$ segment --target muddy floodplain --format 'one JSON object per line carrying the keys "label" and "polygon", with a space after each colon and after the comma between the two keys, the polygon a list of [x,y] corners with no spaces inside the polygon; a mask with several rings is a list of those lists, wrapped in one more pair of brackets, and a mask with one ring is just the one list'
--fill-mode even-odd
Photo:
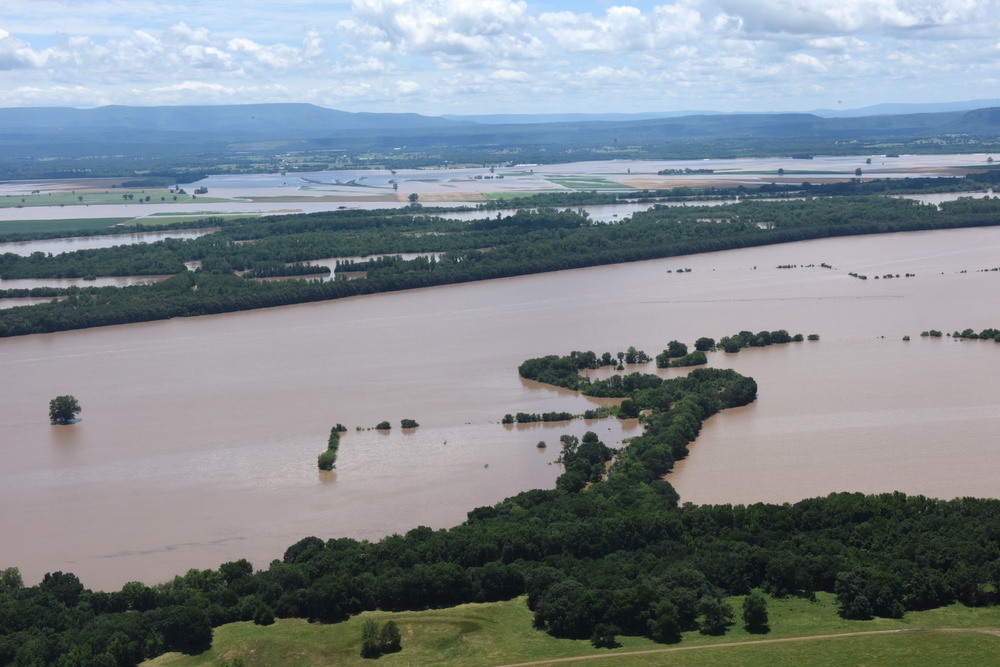
{"label": "muddy floodplain", "polygon": [[[1000,272],[980,269],[1000,266],[1000,229],[970,229],[820,240],[223,315],[0,340],[0,532],[0,566],[17,565],[30,584],[52,570],[73,571],[91,588],[117,588],[130,579],[155,583],[187,570],[246,557],[260,569],[303,536],[375,538],[421,525],[444,527],[461,522],[469,510],[524,490],[554,485],[559,435],[594,430],[611,446],[635,431],[635,423],[610,421],[504,428],[499,419],[507,412],[583,411],[596,404],[587,398],[519,379],[516,368],[525,358],[574,350],[617,351],[633,345],[655,356],[669,341],[768,329],[820,334],[820,341],[710,355],[710,362],[755,377],[760,389],[757,403],[713,417],[670,479],[686,502],[783,502],[838,491],[901,491],[947,498],[966,495],[1000,497],[997,380],[1000,344],[919,337],[921,330],[997,327],[1000,322]],[[47,423],[47,401],[58,394],[76,395],[83,407],[82,422],[64,428]],[[335,472],[316,471],[316,458],[335,422],[346,424]],[[849,273],[907,275],[912,278],[857,280]],[[387,433],[368,429],[384,419],[397,426]],[[422,424],[413,432],[397,428],[404,417]]]}

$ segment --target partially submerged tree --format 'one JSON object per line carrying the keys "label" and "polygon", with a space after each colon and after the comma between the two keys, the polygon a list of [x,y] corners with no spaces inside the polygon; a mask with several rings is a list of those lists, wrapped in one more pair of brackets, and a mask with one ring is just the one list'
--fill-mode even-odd
{"label": "partially submerged tree", "polygon": [[49,415],[51,423],[60,424],[68,424],[75,420],[77,414],[81,412],[81,408],[76,398],[71,395],[64,395],[56,397],[49,402]]}

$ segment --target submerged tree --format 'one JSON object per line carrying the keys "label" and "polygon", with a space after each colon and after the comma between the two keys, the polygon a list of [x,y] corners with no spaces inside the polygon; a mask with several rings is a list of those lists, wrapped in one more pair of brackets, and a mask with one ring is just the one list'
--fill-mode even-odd
{"label": "submerged tree", "polygon": [[56,397],[49,402],[49,415],[51,423],[62,424],[68,424],[75,420],[77,414],[81,412],[81,408],[76,398],[71,395],[64,395]]}

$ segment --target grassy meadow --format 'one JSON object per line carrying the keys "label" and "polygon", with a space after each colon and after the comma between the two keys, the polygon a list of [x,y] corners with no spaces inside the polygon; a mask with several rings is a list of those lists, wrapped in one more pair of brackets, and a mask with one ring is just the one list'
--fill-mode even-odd
{"label": "grassy meadow", "polygon": [[[310,624],[303,620],[281,620],[266,628],[244,622],[216,628],[212,649],[195,657],[171,653],[144,664],[159,667],[221,667],[242,661],[248,667],[287,665],[292,667],[377,664],[359,657],[361,628],[364,619],[395,620],[402,634],[402,652],[379,657],[377,665],[396,666],[484,667],[527,663],[632,667],[642,665],[781,667],[797,665],[844,667],[869,665],[911,667],[938,665],[961,666],[1000,664],[1000,635],[969,632],[922,632],[932,628],[1000,630],[1000,608],[972,609],[957,605],[931,611],[910,613],[898,620],[847,621],[837,616],[834,596],[821,593],[814,602],[802,599],[768,599],[771,632],[763,635],[749,634],[738,621],[742,598],[731,598],[738,622],[721,638],[688,633],[678,645],[662,645],[640,637],[619,637],[619,649],[594,649],[588,641],[556,639],[532,627],[532,614],[527,608],[525,598],[499,603],[464,605],[448,609],[397,613],[372,612],[332,625]],[[823,635],[891,630],[888,634],[819,638]]]}

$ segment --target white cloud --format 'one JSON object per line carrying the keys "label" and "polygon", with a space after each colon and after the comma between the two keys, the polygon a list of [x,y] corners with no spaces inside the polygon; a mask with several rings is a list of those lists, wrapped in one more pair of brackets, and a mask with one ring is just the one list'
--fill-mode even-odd
{"label": "white cloud", "polygon": [[350,55],[334,65],[331,70],[334,73],[339,74],[362,75],[369,75],[386,73],[393,70],[385,62],[373,56],[368,56]]}
{"label": "white cloud", "polygon": [[561,48],[572,51],[586,51],[598,53],[627,52],[666,48],[698,37],[702,22],[700,14],[690,7],[679,4],[658,6],[646,14],[632,6],[615,6],[608,8],[604,17],[595,17],[590,14],[580,14],[568,11],[542,14],[539,20]]}
{"label": "white cloud", "polygon": [[28,43],[14,37],[0,28],[0,71],[41,67],[45,61],[45,54],[34,51]]}
{"label": "white cloud", "polygon": [[414,81],[396,81],[396,90],[402,95],[416,95],[421,89],[420,84]]}
{"label": "white cloud", "polygon": [[0,105],[48,102],[77,105],[299,100],[355,110],[383,109],[437,113],[715,108],[722,110],[765,110],[830,106],[829,94],[858,101],[858,106],[886,101],[922,101],[933,88],[937,99],[972,99],[995,77],[1000,0],[656,0],[643,2],[578,0],[574,3],[534,0],[286,0],[282,4],[244,2],[236,11],[230,0],[86,0],[4,0],[0,28]]}
{"label": "white cloud", "polygon": [[249,57],[250,62],[269,68],[278,70],[287,69],[298,66],[302,61],[302,53],[296,48],[281,44],[270,46],[261,44],[246,38],[231,39],[227,44],[227,48],[235,54],[244,54]]}
{"label": "white cloud", "polygon": [[325,43],[318,30],[312,28],[307,33],[303,41],[302,55],[304,59],[309,60],[318,59],[325,55],[326,51]]}
{"label": "white cloud", "polygon": [[96,107],[116,103],[113,99],[108,97],[104,92],[91,89],[84,86],[57,86],[22,86],[4,91],[4,106],[21,106],[25,107],[50,106]]}
{"label": "white cloud", "polygon": [[773,0],[749,3],[742,0],[709,0],[726,13],[740,18],[746,30],[750,32],[803,34],[807,35],[891,31],[897,30],[941,28],[971,21],[978,17],[985,18],[984,6],[996,4],[992,2],[977,2],[970,0],[828,0]]}
{"label": "white cloud", "polygon": [[185,22],[182,21],[169,28],[168,32],[178,41],[206,45],[210,43],[210,35],[208,29],[204,27],[194,28],[189,27]]}
{"label": "white cloud", "polygon": [[215,47],[209,46],[208,47],[192,44],[182,48],[180,54],[188,63],[192,67],[199,68],[229,70],[235,70],[239,68],[235,63],[233,58],[227,53]]}
{"label": "white cloud", "polygon": [[852,36],[829,36],[812,39],[807,42],[808,47],[820,50],[835,52],[856,52],[869,50],[871,46],[869,42]]}
{"label": "white cloud", "polygon": [[356,34],[381,53],[401,55],[421,54],[454,59],[512,58],[536,52],[540,43],[528,30],[531,23],[527,3],[520,0],[481,0],[474,2],[467,0],[426,0],[422,2],[410,2],[406,0],[353,0],[353,19],[342,21],[339,26]]}
{"label": "white cloud", "polygon": [[527,72],[503,69],[493,71],[491,78],[499,81],[516,82],[526,82],[530,78]]}

